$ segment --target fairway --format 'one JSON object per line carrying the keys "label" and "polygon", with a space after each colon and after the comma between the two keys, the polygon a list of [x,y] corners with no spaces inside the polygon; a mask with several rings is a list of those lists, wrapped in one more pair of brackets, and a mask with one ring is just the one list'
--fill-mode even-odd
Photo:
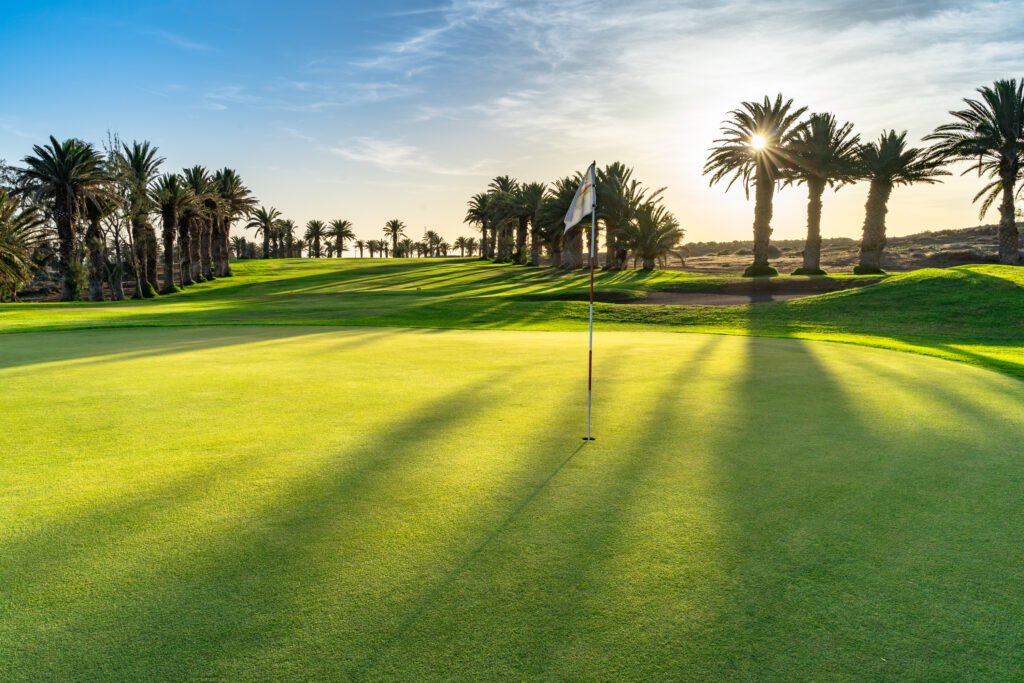
{"label": "fairway", "polygon": [[0,336],[0,382],[7,397],[0,443],[0,680],[330,679],[367,678],[818,679],[1006,679],[1024,676],[1024,516],[1019,505],[1024,493],[1024,383],[996,372],[925,356],[815,341],[653,331],[599,333],[595,358],[595,442],[584,446],[586,340],[583,332],[236,326],[30,332]]}

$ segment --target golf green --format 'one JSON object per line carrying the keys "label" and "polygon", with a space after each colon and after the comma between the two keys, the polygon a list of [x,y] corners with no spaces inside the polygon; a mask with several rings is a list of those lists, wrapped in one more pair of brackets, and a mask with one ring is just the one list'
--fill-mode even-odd
{"label": "golf green", "polygon": [[0,449],[0,680],[462,678],[714,679],[1004,679],[1024,677],[1024,418],[1024,383],[1008,376],[931,357],[815,341],[646,331],[597,333],[594,406],[596,442],[585,445],[586,336],[580,332],[320,327],[185,327],[37,332],[0,336],[0,381],[5,399]]}

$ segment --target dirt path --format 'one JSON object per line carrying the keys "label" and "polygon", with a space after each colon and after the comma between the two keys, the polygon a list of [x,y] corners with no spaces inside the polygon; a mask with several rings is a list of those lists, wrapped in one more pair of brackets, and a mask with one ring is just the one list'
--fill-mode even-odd
{"label": "dirt path", "polygon": [[740,305],[773,301],[780,301],[821,294],[824,292],[761,292],[739,293],[705,292],[673,292],[660,291],[649,293],[647,297],[628,301],[623,303],[643,305],[674,305],[683,306],[692,305],[723,306]]}

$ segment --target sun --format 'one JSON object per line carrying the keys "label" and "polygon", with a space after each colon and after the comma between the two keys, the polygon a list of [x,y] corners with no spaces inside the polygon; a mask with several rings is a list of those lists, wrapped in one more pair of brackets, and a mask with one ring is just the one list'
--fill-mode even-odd
{"label": "sun", "polygon": [[767,144],[767,140],[764,135],[759,134],[755,134],[751,136],[750,143],[752,147],[756,150],[761,150],[765,148]]}

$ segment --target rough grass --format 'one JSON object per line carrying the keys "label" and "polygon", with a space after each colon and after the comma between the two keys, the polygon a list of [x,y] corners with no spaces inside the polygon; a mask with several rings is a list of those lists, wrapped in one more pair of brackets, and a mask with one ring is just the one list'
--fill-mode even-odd
{"label": "rough grass", "polygon": [[[802,340],[603,331],[596,356],[596,443],[581,446],[586,357],[580,333],[262,326],[69,331],[0,335],[0,381],[6,400],[0,454],[0,680],[13,680],[686,679],[697,680],[1016,680],[1024,676],[1024,554],[1023,383],[998,374],[922,356]],[[301,315],[336,315],[357,292],[330,293],[322,311],[300,297]],[[243,316],[221,299],[190,293],[197,308]],[[875,291],[830,295],[840,316]],[[183,304],[168,302],[81,309],[160,311]],[[273,282],[251,282],[253,304],[276,295]],[[545,321],[577,325],[570,309]],[[912,309],[907,325],[936,322]],[[397,292],[377,316],[393,315]]]}
{"label": "rough grass", "polygon": [[[0,332],[131,325],[308,324],[459,328],[573,330],[586,326],[587,304],[569,299],[587,292],[587,276],[583,273],[566,274],[550,269],[488,264],[473,260],[414,260],[326,259],[241,262],[233,265],[236,277],[193,286],[181,294],[144,302],[0,305]],[[833,340],[923,353],[973,364],[1024,377],[1024,269],[1001,266],[964,266],[950,269],[928,269],[890,276],[881,283],[804,299],[730,307],[633,306],[599,303],[597,317],[599,329],[653,329]],[[598,291],[636,297],[653,290],[696,291],[730,288],[747,281],[736,277],[633,271],[598,274]],[[856,276],[842,275],[812,279],[825,288],[854,280]],[[809,278],[773,277],[773,287]]]}

